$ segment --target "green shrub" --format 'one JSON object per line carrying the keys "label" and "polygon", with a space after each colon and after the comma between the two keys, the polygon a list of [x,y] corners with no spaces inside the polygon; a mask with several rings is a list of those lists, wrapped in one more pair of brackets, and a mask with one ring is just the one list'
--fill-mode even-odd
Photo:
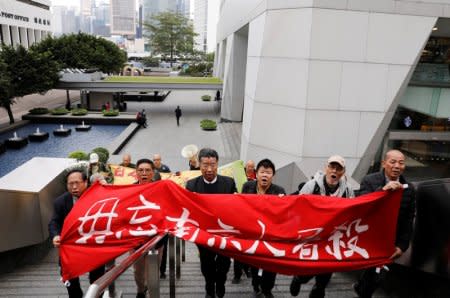
{"label": "green shrub", "polygon": [[210,101],[211,100],[211,96],[209,95],[202,95],[201,97],[202,101]]}
{"label": "green shrub", "polygon": [[49,112],[53,115],[64,115],[69,113],[69,110],[68,110],[64,108],[57,108],[52,110]]}
{"label": "green shrub", "polygon": [[45,114],[49,113],[49,110],[47,108],[43,107],[39,107],[31,109],[29,111],[30,114],[37,115]]}
{"label": "green shrub", "polygon": [[80,108],[78,109],[74,109],[71,111],[71,115],[74,116],[83,116],[87,114],[88,113],[87,109]]}
{"label": "green shrub", "polygon": [[200,127],[204,130],[216,130],[217,126],[217,125],[216,121],[208,119],[205,119],[200,121]]}
{"label": "green shrub", "polygon": [[88,160],[89,157],[87,153],[83,151],[77,150],[79,151],[74,151],[69,153],[68,157],[71,158],[73,158],[79,160]]}
{"label": "green shrub", "polygon": [[[108,161],[110,155],[108,150],[106,148],[102,147],[96,147],[98,148],[94,148],[91,153],[97,153],[99,156],[100,162],[105,163],[106,165],[107,159]],[[102,160],[101,154],[102,155],[104,156],[104,159]]]}
{"label": "green shrub", "polygon": [[119,110],[117,109],[113,110],[106,110],[102,111],[103,115],[104,116],[111,117],[118,116],[119,114]]}

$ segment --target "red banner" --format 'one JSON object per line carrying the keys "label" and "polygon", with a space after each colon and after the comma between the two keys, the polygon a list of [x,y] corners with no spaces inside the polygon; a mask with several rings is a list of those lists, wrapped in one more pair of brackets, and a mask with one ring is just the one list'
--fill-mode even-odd
{"label": "red banner", "polygon": [[167,233],[210,248],[229,256],[264,269],[285,274],[312,274],[360,269],[390,263],[389,257],[394,251],[394,246],[397,216],[402,192],[377,192],[352,199],[347,199],[307,195],[285,196],[229,194],[198,194],[189,192],[170,181],[160,181],[150,184],[122,186],[104,186],[97,184],[88,189],[78,201],[64,222],[60,251],[63,279],[67,280],[85,273],[146,242],[155,235]]}

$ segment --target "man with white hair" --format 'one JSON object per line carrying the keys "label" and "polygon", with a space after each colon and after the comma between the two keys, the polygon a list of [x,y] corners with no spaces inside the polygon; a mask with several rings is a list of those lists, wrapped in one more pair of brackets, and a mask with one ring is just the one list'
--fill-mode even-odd
{"label": "man with white hair", "polygon": [[[333,155],[328,160],[323,173],[319,172],[309,181],[302,187],[299,194],[315,194],[325,196],[347,198],[354,198],[355,194],[351,186],[347,182],[345,175],[345,159],[338,155]],[[290,292],[292,296],[296,296],[299,294],[302,284],[306,283],[315,276],[315,281],[316,281],[309,295],[310,298],[321,298],[325,297],[325,289],[331,278],[332,273],[326,273],[313,276],[294,276],[290,285]]]}

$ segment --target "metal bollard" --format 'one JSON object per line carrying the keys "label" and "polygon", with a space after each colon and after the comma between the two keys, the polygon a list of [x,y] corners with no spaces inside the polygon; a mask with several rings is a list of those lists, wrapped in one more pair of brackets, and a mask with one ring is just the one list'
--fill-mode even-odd
{"label": "metal bollard", "polygon": [[171,298],[175,298],[175,246],[175,240],[173,236],[169,236],[168,245],[169,245],[168,249],[169,259],[169,286],[170,296]]}
{"label": "metal bollard", "polygon": [[153,297],[159,298],[160,296],[160,291],[159,268],[159,258],[158,251],[153,249],[152,250],[151,249],[146,257],[145,267],[146,269],[146,277],[148,290],[150,297],[155,298]]}
{"label": "metal bollard", "polygon": [[184,239],[181,240],[182,248],[182,262],[185,262],[186,260],[186,244]]}
{"label": "metal bollard", "polygon": [[175,257],[176,259],[176,278],[179,279],[181,275],[181,240],[177,237],[178,238],[175,238],[176,247],[175,245],[176,251]]}

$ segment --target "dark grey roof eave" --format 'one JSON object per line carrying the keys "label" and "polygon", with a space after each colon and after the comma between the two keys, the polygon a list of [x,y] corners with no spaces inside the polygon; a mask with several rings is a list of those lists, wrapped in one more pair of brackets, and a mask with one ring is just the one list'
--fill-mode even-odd
{"label": "dark grey roof eave", "polygon": [[93,81],[95,82],[59,82],[55,89],[74,90],[87,90],[91,91],[114,92],[140,91],[149,90],[213,90],[222,89],[222,83],[209,84],[189,83],[145,83],[101,82]]}

